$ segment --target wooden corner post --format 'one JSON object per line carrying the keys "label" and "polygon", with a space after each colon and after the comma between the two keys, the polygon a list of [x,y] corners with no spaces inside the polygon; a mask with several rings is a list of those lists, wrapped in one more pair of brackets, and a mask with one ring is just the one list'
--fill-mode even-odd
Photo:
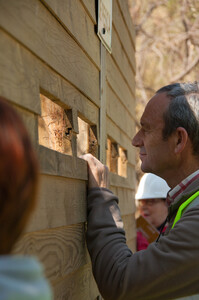
{"label": "wooden corner post", "polygon": [[106,50],[101,41],[101,62],[100,81],[100,156],[99,158],[101,162],[105,164],[106,162]]}

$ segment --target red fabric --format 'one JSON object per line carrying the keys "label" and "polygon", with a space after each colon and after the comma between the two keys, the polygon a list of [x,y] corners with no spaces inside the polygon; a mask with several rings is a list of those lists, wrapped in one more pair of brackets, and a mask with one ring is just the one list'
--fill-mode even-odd
{"label": "red fabric", "polygon": [[[142,233],[143,232],[137,231],[137,241],[136,239],[137,245],[137,251],[143,250],[147,248],[149,244],[148,240],[146,238]],[[165,226],[164,227],[161,233],[164,233],[167,227],[167,225]]]}
{"label": "red fabric", "polygon": [[149,243],[145,237],[143,236],[142,232],[138,231],[137,232],[137,251],[143,250],[147,248],[149,244]]}

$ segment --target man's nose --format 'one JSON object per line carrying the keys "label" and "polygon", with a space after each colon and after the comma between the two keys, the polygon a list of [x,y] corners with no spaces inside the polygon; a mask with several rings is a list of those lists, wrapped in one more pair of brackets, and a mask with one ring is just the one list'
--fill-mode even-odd
{"label": "man's nose", "polygon": [[141,147],[142,145],[142,140],[140,135],[140,131],[139,130],[132,140],[132,145],[136,147]]}

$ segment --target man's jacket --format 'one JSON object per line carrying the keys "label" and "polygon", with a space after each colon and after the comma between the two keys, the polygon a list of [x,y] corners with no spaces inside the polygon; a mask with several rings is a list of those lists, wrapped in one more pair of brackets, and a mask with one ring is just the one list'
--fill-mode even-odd
{"label": "man's jacket", "polygon": [[126,244],[126,240],[122,222],[118,205],[118,198],[109,190],[102,188],[94,188],[89,191],[88,200],[88,217],[87,240],[88,249],[91,257],[93,269],[93,273],[101,293],[105,300],[159,300],[183,298],[184,299],[199,299],[199,266],[199,198],[197,197],[186,209],[181,218],[175,225],[173,229],[171,229],[177,210],[181,203],[187,199],[199,189],[199,180],[196,180],[186,188],[178,202],[170,206],[169,220],[169,224],[164,236],[161,236],[158,241],[153,243],[145,250],[140,251],[133,254]]}

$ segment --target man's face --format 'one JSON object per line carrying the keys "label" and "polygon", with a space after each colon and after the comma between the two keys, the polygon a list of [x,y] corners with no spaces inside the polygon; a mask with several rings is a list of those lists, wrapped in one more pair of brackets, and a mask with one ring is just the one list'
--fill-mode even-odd
{"label": "man's face", "polygon": [[172,167],[173,152],[172,151],[172,137],[169,137],[167,141],[163,140],[162,133],[164,126],[163,113],[167,108],[170,100],[167,97],[165,93],[161,93],[154,96],[148,103],[142,116],[140,121],[141,127],[139,131],[135,136],[132,141],[132,143],[135,147],[139,147],[140,149],[141,168],[143,172],[150,172],[163,177],[164,179],[165,172],[168,168]]}

